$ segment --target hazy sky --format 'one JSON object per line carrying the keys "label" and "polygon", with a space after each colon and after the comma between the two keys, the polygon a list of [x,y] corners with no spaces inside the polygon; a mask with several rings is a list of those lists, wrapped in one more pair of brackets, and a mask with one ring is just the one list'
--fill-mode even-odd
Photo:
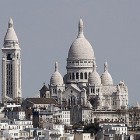
{"label": "hazy sky", "polygon": [[21,1],[17,0],[0,0],[0,44],[2,49],[3,43],[3,39],[5,35],[9,18],[12,17],[14,21],[14,27],[18,37],[22,51],[22,89],[23,97],[32,97],[36,96],[43,85],[43,83],[49,84],[50,77],[54,71],[54,64],[57,60],[59,64],[59,71],[63,76],[66,72],[66,60],[70,46],[76,37],[78,30],[78,22],[80,17],[82,17],[84,22],[84,32],[85,36],[89,41],[93,47],[96,59],[96,63],[98,67],[97,70],[99,74],[103,74],[103,65],[106,60],[109,65],[109,71],[113,78],[114,84],[118,84],[120,80],[124,80],[129,90],[129,103],[130,105],[137,101],[140,101],[140,62],[139,64],[140,58],[140,0],[37,0],[25,0]]}

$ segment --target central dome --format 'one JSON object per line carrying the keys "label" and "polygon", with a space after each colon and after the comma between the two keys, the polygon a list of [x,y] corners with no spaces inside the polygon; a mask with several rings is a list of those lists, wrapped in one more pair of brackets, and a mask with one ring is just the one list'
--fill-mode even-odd
{"label": "central dome", "polygon": [[72,44],[69,51],[68,56],[69,59],[94,59],[94,53],[92,47],[85,37],[80,37],[82,38],[77,38]]}
{"label": "central dome", "polygon": [[82,19],[80,19],[79,24],[79,33],[76,39],[72,44],[69,50],[68,57],[68,59],[94,59],[94,53],[93,49],[91,45],[88,41],[84,36],[83,31],[83,23]]}

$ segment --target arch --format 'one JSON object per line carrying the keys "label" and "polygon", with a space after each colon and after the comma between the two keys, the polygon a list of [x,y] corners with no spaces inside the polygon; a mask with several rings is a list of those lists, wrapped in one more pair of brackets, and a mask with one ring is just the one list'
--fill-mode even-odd
{"label": "arch", "polygon": [[91,92],[92,94],[93,90],[91,87]]}
{"label": "arch", "polygon": [[71,104],[71,100],[69,98],[68,100],[68,106],[72,105]]}
{"label": "arch", "polygon": [[72,73],[72,80],[75,80],[75,75],[76,74]]}
{"label": "arch", "polygon": [[76,75],[76,79],[79,79],[79,73],[77,71]]}
{"label": "arch", "polygon": [[80,75],[80,79],[83,79],[83,73],[81,71]]}
{"label": "arch", "polygon": [[97,90],[96,88],[96,92],[99,93],[99,87]]}
{"label": "arch", "polygon": [[71,73],[69,73],[69,78],[71,81]]}
{"label": "arch", "polygon": [[84,73],[84,78],[87,79],[87,72]]}

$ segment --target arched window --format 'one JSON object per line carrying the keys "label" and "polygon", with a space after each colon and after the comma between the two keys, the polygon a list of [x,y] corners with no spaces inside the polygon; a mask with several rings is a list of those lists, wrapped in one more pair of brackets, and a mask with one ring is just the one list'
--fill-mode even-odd
{"label": "arched window", "polygon": [[71,79],[71,73],[69,73],[69,79]]}
{"label": "arched window", "polygon": [[72,80],[75,80],[75,76],[73,72],[72,75]]}
{"label": "arched window", "polygon": [[91,87],[91,92],[92,94],[93,90]]}
{"label": "arched window", "polygon": [[84,78],[87,79],[87,72],[84,73]]}
{"label": "arched window", "polygon": [[7,60],[12,60],[12,54],[8,54],[7,56]]}
{"label": "arched window", "polygon": [[69,107],[71,103],[70,100],[71,99],[68,99],[68,103]]}
{"label": "arched window", "polygon": [[83,79],[83,73],[81,71],[80,75],[80,79]]}
{"label": "arched window", "polygon": [[79,73],[77,71],[76,75],[76,79],[79,79]]}
{"label": "arched window", "polygon": [[96,92],[99,93],[99,89],[96,89]]}
{"label": "arched window", "polygon": [[53,93],[56,93],[56,89],[53,89]]}

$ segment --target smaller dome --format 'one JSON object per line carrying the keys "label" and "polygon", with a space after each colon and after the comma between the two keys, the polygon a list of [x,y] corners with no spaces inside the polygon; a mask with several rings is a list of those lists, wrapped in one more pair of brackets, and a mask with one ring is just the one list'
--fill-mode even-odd
{"label": "smaller dome", "polygon": [[101,83],[101,79],[99,74],[97,73],[96,68],[96,64],[97,63],[93,62],[93,70],[91,74],[89,75],[89,79],[88,80],[90,85],[93,85],[91,86],[95,85],[99,86]]}
{"label": "smaller dome", "polygon": [[59,72],[58,71],[58,64],[56,61],[55,66],[55,71],[52,75],[50,81],[50,85],[53,85],[55,86],[58,85],[56,86],[63,85],[63,78]]}
{"label": "smaller dome", "polygon": [[134,108],[138,108],[139,110],[140,107],[139,102],[138,104],[138,100],[133,106]]}
{"label": "smaller dome", "polygon": [[107,61],[104,65],[104,72],[101,76],[101,83],[106,86],[109,85],[113,85],[113,80],[109,72],[108,71],[108,66]]}

